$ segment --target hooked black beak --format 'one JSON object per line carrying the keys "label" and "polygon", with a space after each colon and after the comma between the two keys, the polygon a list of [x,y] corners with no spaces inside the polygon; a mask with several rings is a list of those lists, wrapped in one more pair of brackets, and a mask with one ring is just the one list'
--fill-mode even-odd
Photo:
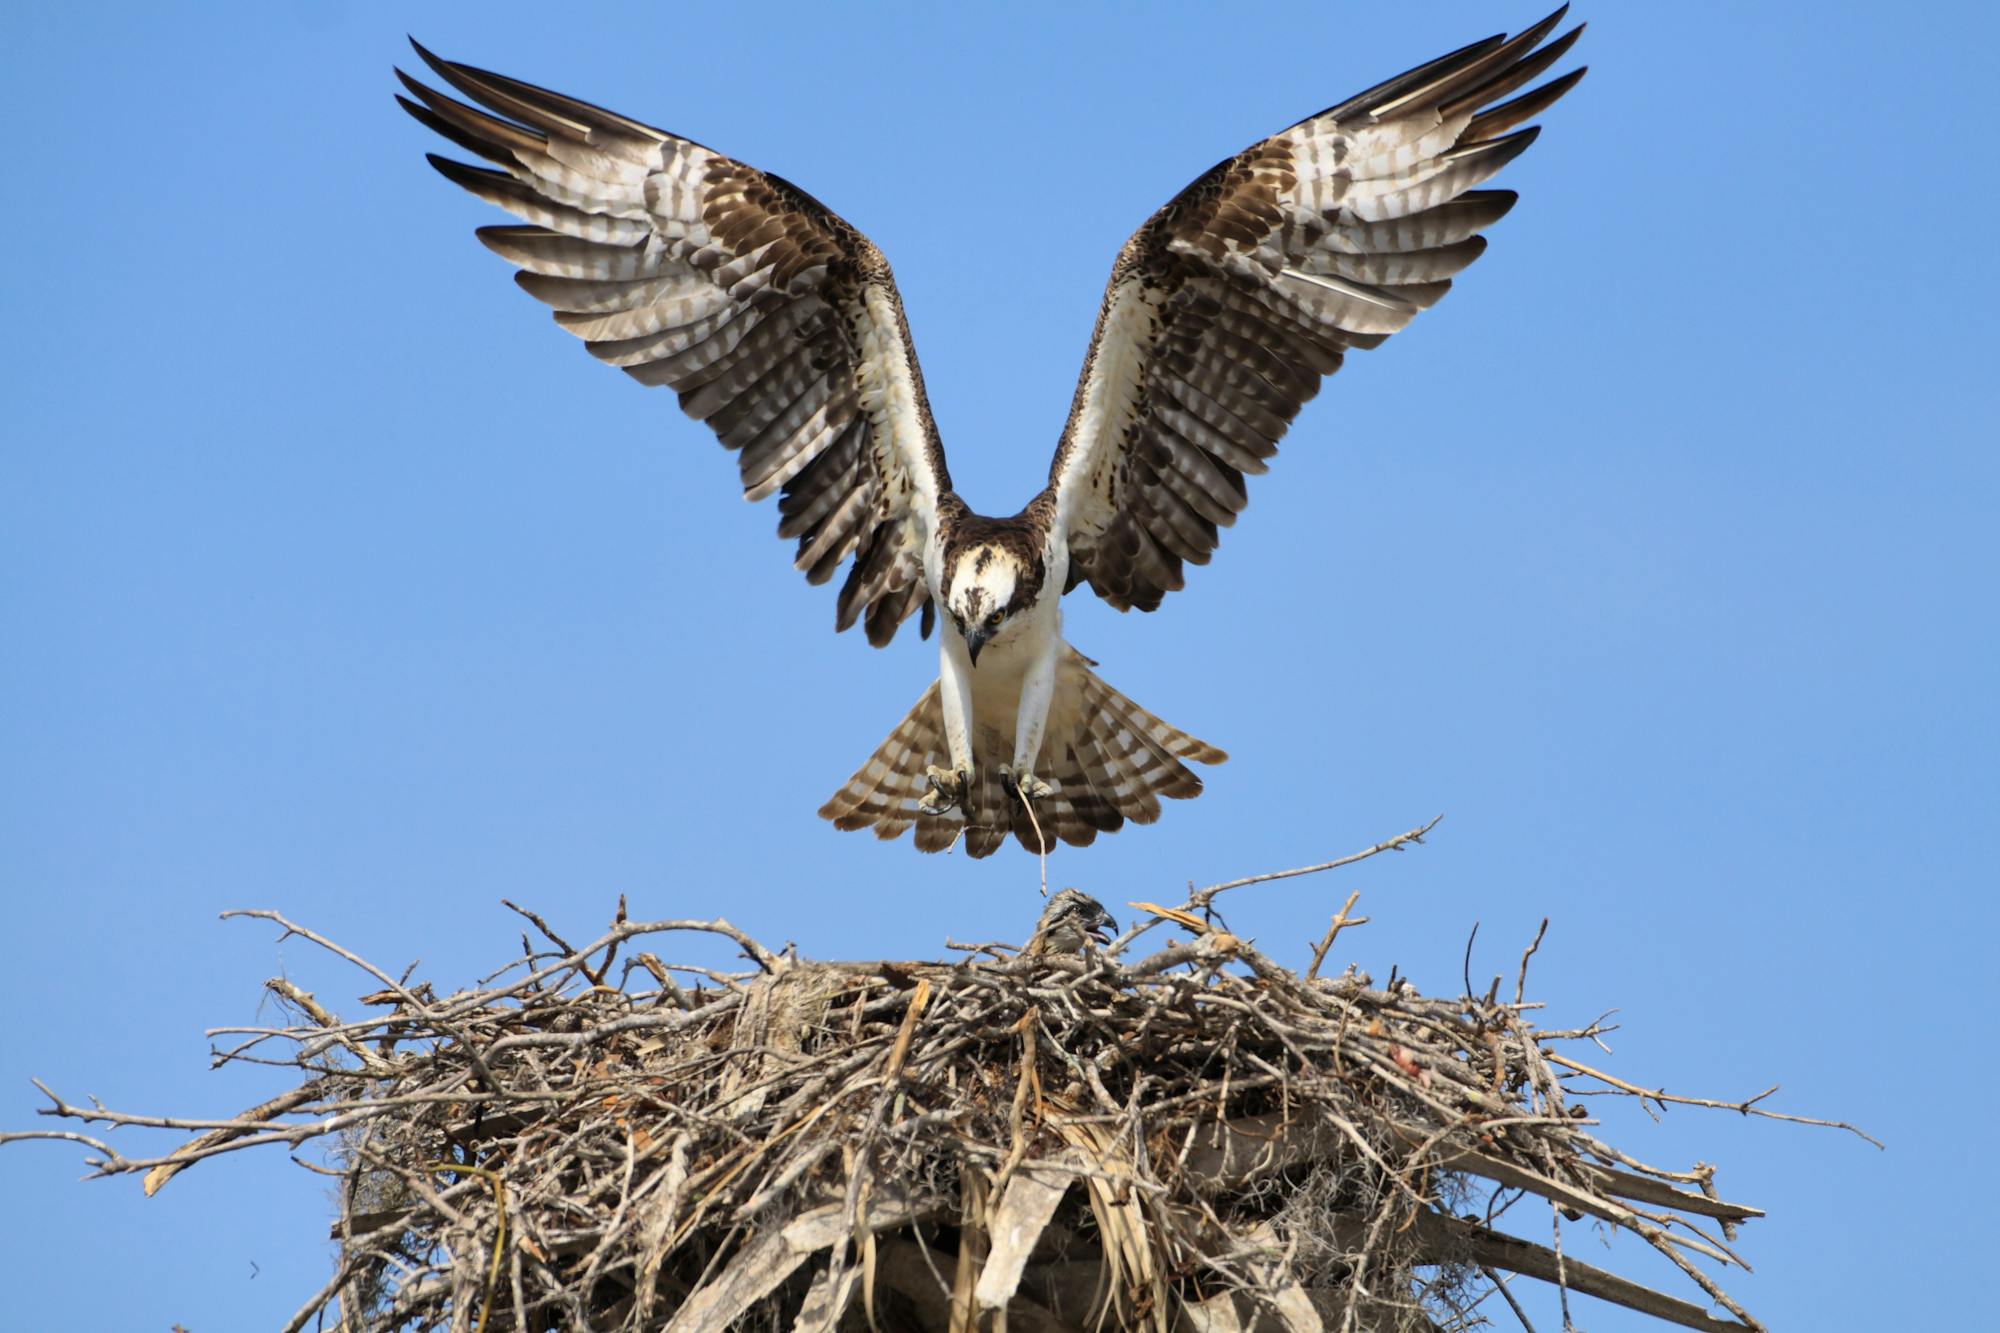
{"label": "hooked black beak", "polygon": [[964,637],[971,662],[975,667],[982,648],[992,636],[992,631],[980,624],[966,631]]}
{"label": "hooked black beak", "polygon": [[1118,929],[1118,922],[1107,912],[1100,912],[1099,917],[1086,931],[1099,945],[1107,945],[1111,942],[1113,935]]}

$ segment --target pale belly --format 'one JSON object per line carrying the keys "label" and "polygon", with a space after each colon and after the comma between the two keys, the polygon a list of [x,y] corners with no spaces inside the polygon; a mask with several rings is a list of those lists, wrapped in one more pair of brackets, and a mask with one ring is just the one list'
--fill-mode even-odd
{"label": "pale belly", "polygon": [[982,764],[1010,761],[1016,735],[1022,680],[1032,654],[1024,651],[1001,655],[989,649],[982,656],[972,675],[972,736],[975,759]]}
{"label": "pale belly", "polygon": [[1005,642],[995,641],[985,649],[972,673],[972,742],[975,761],[981,765],[1012,762],[1017,733],[1024,677],[1047,636],[1055,635],[1058,658],[1054,690],[1049,703],[1044,739],[1033,766],[1037,771],[1047,768],[1050,745],[1055,738],[1071,736],[1075,728],[1082,695],[1076,687],[1073,651],[1060,640],[1060,613],[1046,627],[1036,626],[1040,633],[1024,633]]}

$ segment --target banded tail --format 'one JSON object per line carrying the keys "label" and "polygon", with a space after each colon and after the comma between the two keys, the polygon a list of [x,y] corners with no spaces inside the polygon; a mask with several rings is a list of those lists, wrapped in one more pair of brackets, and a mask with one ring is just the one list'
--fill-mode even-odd
{"label": "banded tail", "polygon": [[[1033,772],[1052,786],[1052,795],[1035,802],[1034,815],[1050,847],[1057,840],[1082,847],[1130,822],[1149,825],[1160,817],[1159,797],[1187,799],[1200,795],[1203,783],[1186,763],[1219,764],[1227,754],[1168,725],[1115,690],[1089,669],[1095,664],[1065,644],[1043,744]],[[1021,801],[1008,795],[998,769],[1012,758],[1013,710],[975,708],[974,777],[965,805],[935,816],[921,814],[918,803],[928,794],[926,767],[951,767],[938,684],[934,682],[873,755],[818,812],[844,831],[872,828],[879,839],[894,839],[913,826],[919,851],[941,852],[963,837],[966,853],[975,858],[991,855],[1011,833],[1030,851],[1038,850],[1035,825]]]}

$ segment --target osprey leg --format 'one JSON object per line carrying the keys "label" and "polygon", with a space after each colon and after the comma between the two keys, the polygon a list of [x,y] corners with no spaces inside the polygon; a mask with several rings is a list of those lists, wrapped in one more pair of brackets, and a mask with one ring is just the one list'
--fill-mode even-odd
{"label": "osprey leg", "polygon": [[919,806],[922,814],[941,815],[966,801],[974,770],[971,736],[972,708],[972,665],[963,640],[947,633],[941,636],[939,692],[950,765],[948,769],[932,763],[925,767],[929,794]]}
{"label": "osprey leg", "polygon": [[1059,656],[1067,646],[1052,638],[1046,651],[1039,654],[1024,673],[1020,689],[1012,765],[1001,773],[1012,791],[1024,800],[1038,800],[1052,794],[1050,784],[1035,773],[1036,760],[1041,753],[1050,709],[1055,691]]}

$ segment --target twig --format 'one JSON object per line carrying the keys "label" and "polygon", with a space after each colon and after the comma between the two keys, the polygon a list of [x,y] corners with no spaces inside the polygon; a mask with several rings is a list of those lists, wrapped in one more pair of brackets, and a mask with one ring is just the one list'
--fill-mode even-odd
{"label": "twig", "polygon": [[1216,896],[1223,892],[1259,883],[1323,872],[1347,866],[1385,852],[1405,850],[1409,845],[1421,845],[1425,836],[1440,822],[1443,816],[1438,815],[1424,825],[1356,853],[1325,862],[1291,869],[1263,873],[1212,885],[1193,892],[1182,906],[1188,910],[1199,910],[1208,906]]}
{"label": "twig", "polygon": [[503,906],[530,921],[542,935],[558,947],[567,956],[575,956],[578,952],[568,941],[550,927],[540,915],[503,897],[500,901]]}
{"label": "twig", "polygon": [[1036,848],[1040,873],[1039,888],[1041,897],[1046,899],[1048,895],[1047,878],[1047,839],[1042,832],[1034,807],[1034,802],[1024,792],[1021,796],[1022,804],[1027,814],[1036,837]]}
{"label": "twig", "polygon": [[1347,927],[1368,923],[1369,917],[1350,918],[1347,914],[1358,901],[1359,889],[1350,892],[1346,900],[1332,919],[1328,930],[1322,939],[1314,948],[1310,966],[1306,975],[1309,980],[1317,978],[1324,960],[1341,931]]}
{"label": "twig", "polygon": [[1747,1116],[1756,1116],[1780,1121],[1838,1129],[1852,1133],[1880,1149],[1886,1150],[1886,1145],[1850,1123],[1769,1111],[1755,1105],[1780,1089],[1776,1084],[1745,1100],[1732,1102],[1668,1094],[1662,1089],[1644,1088],[1593,1068],[1554,1054],[1544,1057],[1552,1063],[1605,1083],[1623,1092],[1663,1106],[1669,1103],[1724,1110],[1732,1110]]}
{"label": "twig", "polygon": [[473,1328],[473,1333],[483,1333],[491,1313],[507,1238],[507,1197],[504,1179],[496,1172],[476,1166],[447,1162],[435,1162],[427,1164],[428,1171],[440,1174],[453,1174],[483,1179],[491,1189],[495,1207],[496,1229],[492,1245],[492,1260],[489,1268],[479,1317]]}
{"label": "twig", "polygon": [[1532,1323],[1509,1289],[1507,1281],[1495,1272],[1490,1266],[1482,1264],[1477,1266],[1481,1274],[1492,1284],[1512,1311],[1526,1333],[1535,1333]]}
{"label": "twig", "polygon": [[1548,928],[1549,919],[1544,916],[1534,938],[1524,951],[1520,965],[1514,1004],[1518,1007],[1523,1003],[1529,961],[1538,949]]}

